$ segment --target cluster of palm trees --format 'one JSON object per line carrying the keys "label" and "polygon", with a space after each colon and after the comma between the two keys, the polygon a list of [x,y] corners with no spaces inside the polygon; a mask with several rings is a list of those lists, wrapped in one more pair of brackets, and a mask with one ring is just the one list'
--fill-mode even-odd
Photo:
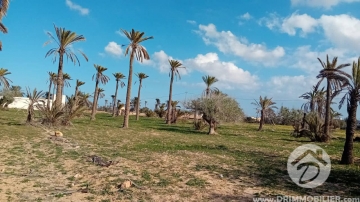
{"label": "cluster of palm trees", "polygon": [[[307,111],[312,112],[316,111],[320,117],[324,117],[323,137],[322,141],[326,142],[330,140],[331,105],[333,99],[337,96],[344,90],[347,91],[339,103],[340,108],[346,101],[348,115],[346,133],[346,141],[342,157],[341,162],[346,164],[353,163],[352,148],[353,150],[353,139],[357,123],[356,114],[357,106],[360,99],[360,57],[357,62],[353,61],[352,71],[351,75],[342,70],[351,64],[343,64],[337,65],[337,56],[331,62],[327,55],[326,62],[318,59],[323,68],[317,76],[319,82],[313,87],[312,91],[299,96],[310,101],[302,106]],[[63,61],[65,57],[75,64],[80,64],[79,59],[70,47],[76,42],[85,41],[85,37],[69,30],[54,26],[56,35],[54,36],[49,32],[47,33],[51,39],[44,44],[56,43],[56,47],[51,49],[46,53],[45,57],[53,56],[53,63],[58,58],[58,69],[57,73],[49,72],[49,90],[47,96],[48,101],[47,104],[49,108],[50,100],[50,92],[52,87],[56,88],[56,98],[53,105],[58,106],[62,106],[62,98],[64,87],[70,86],[68,80],[71,80],[71,76],[63,72]],[[134,58],[140,62],[151,59],[145,47],[140,44],[154,37],[146,37],[144,32],[136,31],[133,28],[131,31],[121,30],[129,41],[125,50],[125,56],[129,55],[129,69],[123,128],[129,128],[129,114],[130,110],[133,69]],[[95,119],[97,104],[98,100],[103,94],[104,89],[99,88],[99,84],[105,84],[111,79],[102,73],[108,69],[95,64],[96,74],[92,77],[95,82],[95,88],[91,119]],[[185,67],[178,60],[169,60],[170,70],[170,84],[166,124],[170,124],[173,122],[172,107],[172,89],[174,78],[182,79],[178,70]],[[264,113],[271,108],[275,108],[275,102],[270,98],[260,96],[259,101],[255,100],[254,104],[261,115],[259,130],[261,130],[264,122]],[[207,86],[204,92],[204,96],[208,97],[213,93],[221,92],[216,88],[210,88],[211,85],[218,81],[215,77],[209,76],[204,76],[203,80]],[[115,108],[117,97],[118,86],[124,87],[125,83],[121,80],[127,78],[121,73],[114,73],[116,84],[116,90],[113,96],[112,110],[115,117]],[[0,0],[0,32],[7,33],[7,29],[1,22],[2,18],[5,16],[9,6],[9,0]],[[139,120],[139,108],[142,83],[149,76],[144,73],[137,73],[139,84],[136,108],[136,120]],[[6,69],[0,68],[0,84],[9,89],[9,79],[5,76],[11,73]],[[84,82],[77,80],[76,85],[74,99],[78,100],[79,88]],[[326,83],[326,90],[318,88],[324,80]],[[78,50],[87,62],[87,57],[82,51]],[[3,48],[0,40],[0,50]]]}
{"label": "cluster of palm trees", "polygon": [[[333,109],[331,108],[331,104],[334,104],[333,99],[345,90],[345,93],[339,103],[339,108],[341,108],[346,101],[348,116],[346,120],[346,139],[344,149],[341,160],[342,164],[353,164],[353,140],[357,124],[356,114],[358,103],[360,100],[360,57],[357,61],[353,61],[351,74],[344,71],[345,67],[351,66],[351,63],[341,64],[336,63],[338,60],[336,56],[330,61],[328,55],[325,62],[318,58],[322,68],[317,76],[319,80],[317,84],[313,87],[312,91],[303,94],[299,97],[309,100],[303,105],[305,112],[315,112],[320,118],[324,119],[322,141],[327,142],[331,139],[330,132],[330,127]],[[318,89],[324,80],[326,83],[325,87]]]}

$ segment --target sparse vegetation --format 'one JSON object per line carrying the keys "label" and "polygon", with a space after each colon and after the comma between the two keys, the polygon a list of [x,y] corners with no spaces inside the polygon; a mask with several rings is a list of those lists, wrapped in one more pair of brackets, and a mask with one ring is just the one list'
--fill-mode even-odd
{"label": "sparse vegetation", "polygon": [[[258,123],[223,124],[217,128],[219,135],[210,138],[206,135],[206,131],[197,131],[193,129],[193,121],[182,122],[169,126],[165,124],[162,119],[144,117],[138,122],[134,122],[133,128],[119,133],[118,123],[123,117],[113,118],[111,114],[101,113],[97,114],[97,120],[91,124],[88,116],[72,120],[75,127],[62,129],[66,142],[59,142],[49,139],[47,133],[43,129],[26,125],[23,117],[26,112],[18,113],[11,109],[0,114],[0,124],[2,128],[0,139],[4,145],[0,150],[4,164],[0,166],[2,177],[0,183],[8,182],[7,188],[0,192],[0,200],[10,195],[13,200],[21,200],[24,195],[16,195],[17,190],[8,183],[14,183],[33,201],[40,198],[44,201],[50,201],[58,197],[68,201],[75,200],[90,200],[97,201],[106,200],[110,197],[119,198],[130,197],[134,200],[144,199],[144,190],[133,187],[120,193],[115,186],[129,178],[146,189],[151,189],[151,193],[145,201],[161,198],[165,200],[171,200],[169,195],[181,198],[185,197],[183,191],[185,187],[191,194],[192,199],[211,201],[215,199],[209,192],[201,191],[205,188],[208,190],[221,191],[226,181],[226,189],[238,191],[233,197],[242,196],[249,186],[258,191],[259,196],[270,196],[274,193],[278,194],[303,195],[315,191],[319,194],[325,194],[329,192],[333,194],[360,195],[358,191],[360,171],[356,166],[340,165],[339,161],[345,136],[343,130],[338,130],[334,132],[335,139],[330,144],[320,143],[315,143],[324,148],[331,157],[332,163],[332,171],[328,180],[323,186],[310,190],[300,189],[289,179],[286,169],[286,163],[288,156],[292,150],[303,143],[293,139],[289,134],[292,130],[291,126],[274,126],[274,131],[264,128],[262,132],[257,131]],[[89,154],[95,154],[119,162],[106,168],[94,165],[83,157]],[[77,192],[73,194],[66,194],[70,191],[80,190],[88,190],[88,195]],[[63,191],[53,191],[60,184],[64,184]],[[360,155],[359,150],[353,150],[355,159]],[[130,116],[130,121],[134,121],[136,116]],[[300,138],[301,141],[309,141],[305,138]],[[58,173],[56,178],[52,177],[54,173]],[[23,164],[26,158],[29,163]],[[45,198],[43,193],[48,193]]]}

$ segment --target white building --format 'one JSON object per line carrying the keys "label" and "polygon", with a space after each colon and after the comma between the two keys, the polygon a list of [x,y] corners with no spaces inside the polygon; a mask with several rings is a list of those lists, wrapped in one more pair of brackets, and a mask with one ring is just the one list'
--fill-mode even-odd
{"label": "white building", "polygon": [[[9,103],[8,108],[27,109],[29,105],[29,98],[25,97],[14,97],[14,101],[10,104]],[[62,104],[65,105],[66,96],[64,94],[62,97]],[[47,101],[47,99],[43,98],[45,99],[40,99],[39,105],[43,103],[40,101],[44,101],[46,105]],[[52,101],[50,98],[50,108],[52,105]],[[1,99],[3,97],[1,96],[0,96]],[[56,97],[57,96],[53,97],[56,98]],[[34,109],[36,109],[35,107]]]}

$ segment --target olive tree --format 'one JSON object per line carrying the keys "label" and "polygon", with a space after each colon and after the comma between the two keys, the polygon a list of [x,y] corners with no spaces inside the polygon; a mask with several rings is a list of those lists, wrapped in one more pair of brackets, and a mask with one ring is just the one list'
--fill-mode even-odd
{"label": "olive tree", "polygon": [[197,103],[197,110],[202,114],[202,118],[209,124],[209,130],[208,134],[212,135],[216,134],[216,129],[218,124],[230,122],[237,122],[243,120],[244,115],[243,111],[236,100],[223,93],[215,94],[209,97],[205,97],[192,100],[185,102],[185,107],[192,110],[193,103]]}

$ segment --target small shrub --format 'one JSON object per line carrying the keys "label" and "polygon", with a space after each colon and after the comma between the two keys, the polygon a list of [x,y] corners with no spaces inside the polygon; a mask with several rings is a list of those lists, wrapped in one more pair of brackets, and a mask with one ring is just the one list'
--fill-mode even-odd
{"label": "small shrub", "polygon": [[203,130],[207,125],[207,123],[203,120],[199,120],[195,122],[194,121],[194,126],[195,130]]}
{"label": "small shrub", "polygon": [[156,115],[156,113],[154,111],[150,110],[149,110],[145,112],[146,117],[155,117]]}

